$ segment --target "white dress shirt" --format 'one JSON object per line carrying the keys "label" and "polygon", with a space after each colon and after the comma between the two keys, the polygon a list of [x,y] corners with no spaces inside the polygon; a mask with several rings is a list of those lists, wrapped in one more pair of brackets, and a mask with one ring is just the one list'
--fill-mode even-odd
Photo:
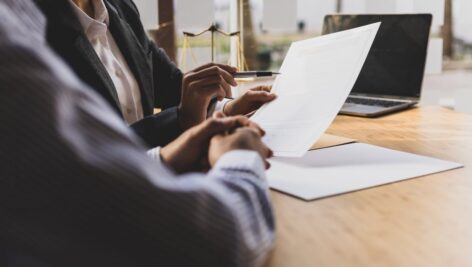
{"label": "white dress shirt", "polygon": [[[107,71],[113,82],[116,89],[122,112],[124,118],[127,123],[131,124],[144,118],[143,111],[140,88],[127,62],[108,28],[109,22],[109,14],[103,0],[91,0],[94,10],[94,14],[93,18],[88,15],[71,0],[69,0],[71,3],[87,38],[93,47],[97,55]],[[214,111],[223,111],[225,106],[231,99],[226,99],[222,101],[218,101]],[[158,150],[152,148],[148,153],[152,158],[157,159],[159,158]]]}
{"label": "white dress shirt", "polygon": [[109,14],[103,0],[91,0],[95,13],[93,18],[80,9],[72,0],[69,0],[72,4],[84,31],[89,41],[92,45],[97,55],[107,71],[115,86],[120,104],[122,113],[125,120],[129,125],[143,118],[143,111],[140,88],[128,64],[108,28],[109,20]]}
{"label": "white dress shirt", "polygon": [[264,170],[263,162],[257,153],[248,151],[234,151],[223,155],[209,173],[194,173],[178,176],[169,169],[159,159],[155,161],[146,156],[138,138],[100,97],[79,80],[65,63],[54,54],[45,41],[45,19],[31,0],[0,0],[0,122],[0,163],[0,256],[5,248],[8,262],[16,263],[21,255],[44,264],[39,266],[166,266],[247,267],[260,266],[271,248],[274,238],[274,222]]}
{"label": "white dress shirt", "polygon": [[[71,0],[70,1],[72,4],[87,37],[110,76],[116,88],[122,112],[126,122],[131,124],[143,118],[143,112],[140,88],[134,76],[108,28],[109,19],[109,15],[103,0],[91,0],[96,14],[92,18],[83,11]],[[218,101],[215,107],[215,111],[223,111],[225,105],[232,99],[225,99],[221,101]]]}

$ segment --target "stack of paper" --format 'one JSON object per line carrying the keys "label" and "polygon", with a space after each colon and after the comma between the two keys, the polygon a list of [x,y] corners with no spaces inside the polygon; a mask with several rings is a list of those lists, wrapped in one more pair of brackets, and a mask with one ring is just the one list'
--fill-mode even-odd
{"label": "stack of paper", "polygon": [[336,136],[328,134],[324,134],[315,144],[311,146],[310,150],[322,149],[332,147],[348,144],[354,143],[357,141],[354,139],[344,137]]}
{"label": "stack of paper", "polygon": [[276,156],[295,157],[302,157],[322,135],[333,121],[351,91],[364,63],[381,23],[376,23],[367,26],[293,43],[290,48],[280,70],[281,74],[275,80],[272,91],[278,96],[275,100],[259,109],[251,119],[266,130],[267,134],[264,138],[264,142],[273,150]]}
{"label": "stack of paper", "polygon": [[456,163],[392,150],[365,144],[356,143],[338,146],[309,152],[302,158],[275,158],[270,160],[271,166],[267,173],[268,181],[271,188],[281,191],[305,200],[312,200],[399,181],[462,167],[463,165]]}

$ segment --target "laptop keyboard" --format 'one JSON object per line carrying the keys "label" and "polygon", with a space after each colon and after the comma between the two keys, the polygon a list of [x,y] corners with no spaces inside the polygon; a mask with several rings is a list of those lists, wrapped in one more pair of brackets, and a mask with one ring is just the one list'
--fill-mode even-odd
{"label": "laptop keyboard", "polygon": [[385,100],[374,99],[356,98],[349,97],[346,102],[347,103],[358,104],[363,105],[374,106],[387,107],[391,107],[405,104],[405,102],[401,102]]}

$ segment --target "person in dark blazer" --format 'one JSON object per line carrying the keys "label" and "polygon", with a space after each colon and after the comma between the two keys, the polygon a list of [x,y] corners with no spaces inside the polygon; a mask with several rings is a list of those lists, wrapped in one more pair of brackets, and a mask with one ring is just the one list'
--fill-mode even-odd
{"label": "person in dark blazer", "polygon": [[[47,41],[56,53],[65,60],[81,79],[104,98],[141,138],[149,148],[165,145],[176,138],[185,130],[203,121],[207,116],[207,108],[212,97],[216,95],[220,101],[216,108],[228,115],[247,114],[275,98],[268,88],[263,87],[252,89],[240,98],[232,101],[223,98],[231,96],[231,85],[236,85],[232,74],[237,70],[233,67],[217,64],[207,64],[184,75],[157,45],[147,37],[135,4],[130,0],[33,0],[47,18]],[[154,115],[154,108],[163,109],[160,113]]]}

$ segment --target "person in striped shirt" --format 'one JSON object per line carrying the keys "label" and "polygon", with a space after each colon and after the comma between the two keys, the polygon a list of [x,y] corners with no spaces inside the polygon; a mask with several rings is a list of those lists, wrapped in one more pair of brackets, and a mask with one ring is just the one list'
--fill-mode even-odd
{"label": "person in striped shirt", "polygon": [[[224,117],[220,115],[190,129],[169,145],[155,150],[156,159],[149,158],[140,140],[99,96],[92,92],[47,45],[44,37],[46,20],[30,0],[0,0],[0,163],[0,266],[258,266],[263,263],[274,243],[275,227],[268,187],[265,178],[266,159],[271,156],[270,150],[261,142],[262,130],[243,117]],[[194,171],[206,166],[210,168],[206,173]]]}

